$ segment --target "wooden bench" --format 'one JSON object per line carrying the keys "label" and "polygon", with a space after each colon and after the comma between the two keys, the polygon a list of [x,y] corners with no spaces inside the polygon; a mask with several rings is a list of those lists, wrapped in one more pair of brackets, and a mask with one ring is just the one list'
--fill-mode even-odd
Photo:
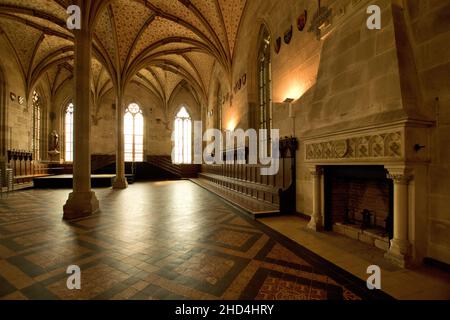
{"label": "wooden bench", "polygon": [[237,178],[232,178],[215,174],[207,173],[200,173],[199,177],[209,180],[217,184],[229,189],[242,193],[260,200],[265,201],[272,203],[279,204],[279,192],[280,188],[276,186],[258,183]]}
{"label": "wooden bench", "polygon": [[269,176],[261,175],[261,169],[265,166],[259,165],[233,164],[209,165],[203,165],[198,179],[193,179],[193,181],[256,216],[267,213],[296,213],[296,186],[295,157],[298,146],[297,139],[290,138],[280,141],[280,168],[276,175]]}
{"label": "wooden bench", "polygon": [[24,187],[32,186],[33,181],[35,178],[48,176],[53,174],[52,173],[48,163],[37,161],[33,159],[33,154],[30,152],[15,150],[8,150],[8,162],[9,166],[13,171],[13,182],[15,186],[20,187]]}

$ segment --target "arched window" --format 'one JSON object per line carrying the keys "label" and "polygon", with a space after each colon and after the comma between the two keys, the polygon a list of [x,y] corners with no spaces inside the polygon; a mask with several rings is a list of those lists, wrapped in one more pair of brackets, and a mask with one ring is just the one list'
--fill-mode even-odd
{"label": "arched window", "polygon": [[223,102],[222,97],[222,92],[220,86],[219,86],[217,91],[216,100],[216,129],[222,131],[223,114],[222,107]]}
{"label": "arched window", "polygon": [[259,128],[269,130],[269,136],[272,128],[272,87],[271,80],[272,82],[271,61],[271,38],[267,28],[263,26],[261,33],[258,61],[258,73],[259,95]]}
{"label": "arched window", "polygon": [[124,124],[125,146],[125,161],[130,162],[142,162],[144,159],[144,120],[142,111],[138,104],[133,103],[128,106],[125,112]]}
{"label": "arched window", "polygon": [[34,90],[32,99],[33,113],[33,147],[34,159],[37,160],[41,160],[41,121],[42,117],[41,110],[41,103],[40,96],[36,90],[35,92]]}
{"label": "arched window", "polygon": [[73,128],[74,124],[74,107],[73,103],[69,103],[66,109],[65,114],[65,161],[68,162],[73,162],[73,152],[74,132]]}
{"label": "arched window", "polygon": [[175,120],[174,129],[175,150],[174,157],[174,162],[178,164],[191,164],[192,162],[192,123],[191,118],[188,112],[185,107],[182,107],[176,116]]}

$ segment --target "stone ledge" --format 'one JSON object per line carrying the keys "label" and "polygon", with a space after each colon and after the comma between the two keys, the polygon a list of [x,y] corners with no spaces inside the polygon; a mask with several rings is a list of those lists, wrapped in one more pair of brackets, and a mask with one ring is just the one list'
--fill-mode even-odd
{"label": "stone ledge", "polygon": [[383,237],[367,230],[362,230],[354,226],[342,224],[343,223],[337,223],[333,225],[333,231],[337,233],[356,240],[366,243],[370,245],[386,251],[389,249],[389,241],[388,237]]}

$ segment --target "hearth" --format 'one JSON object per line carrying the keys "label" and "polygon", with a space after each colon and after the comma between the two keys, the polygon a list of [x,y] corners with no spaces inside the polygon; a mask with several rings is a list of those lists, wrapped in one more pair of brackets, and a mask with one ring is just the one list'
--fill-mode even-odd
{"label": "hearth", "polygon": [[333,230],[363,241],[375,244],[376,241],[384,243],[379,246],[385,249],[393,235],[393,184],[392,180],[388,179],[386,171],[383,166],[324,166],[325,205],[324,212],[324,228],[329,231]]}

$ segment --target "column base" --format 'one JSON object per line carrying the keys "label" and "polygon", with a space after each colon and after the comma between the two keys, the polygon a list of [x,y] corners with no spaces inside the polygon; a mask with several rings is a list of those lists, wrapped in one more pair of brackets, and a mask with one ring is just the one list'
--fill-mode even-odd
{"label": "column base", "polygon": [[320,218],[315,217],[311,217],[311,219],[307,226],[308,230],[309,229],[317,232],[322,230],[322,224],[320,222]]}
{"label": "column base", "polygon": [[127,178],[116,178],[113,183],[113,189],[124,189],[128,188],[128,183],[126,179]]}
{"label": "column base", "polygon": [[410,258],[411,245],[407,242],[402,241],[393,239],[391,241],[391,245],[389,251],[385,254],[385,258],[394,264],[402,268],[408,268],[411,264],[411,256]]}
{"label": "column base", "polygon": [[63,219],[68,220],[76,219],[85,217],[95,213],[99,210],[99,202],[94,192],[73,192],[69,194],[69,198],[64,206],[64,214]]}

